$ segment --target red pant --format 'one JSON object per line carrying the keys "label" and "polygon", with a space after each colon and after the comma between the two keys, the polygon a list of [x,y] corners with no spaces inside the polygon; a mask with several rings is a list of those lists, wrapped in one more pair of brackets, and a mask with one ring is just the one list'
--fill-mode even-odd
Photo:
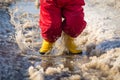
{"label": "red pant", "polygon": [[[86,22],[84,20],[84,14],[82,6],[85,4],[84,1],[85,0],[40,0],[41,5],[40,6],[40,26],[42,34],[42,37],[46,40],[50,42],[54,42],[61,36],[61,32],[64,31],[64,32],[72,37],[76,37],[82,32],[86,25]],[[64,21],[62,21],[62,16],[64,19]]]}

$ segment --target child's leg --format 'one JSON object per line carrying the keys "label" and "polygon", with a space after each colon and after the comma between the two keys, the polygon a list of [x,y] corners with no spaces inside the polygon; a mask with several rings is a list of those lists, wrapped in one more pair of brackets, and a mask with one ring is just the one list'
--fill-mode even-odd
{"label": "child's leg", "polygon": [[[64,18],[65,16],[65,20],[62,25],[64,32],[72,37],[76,37],[83,31],[86,26],[86,23],[84,19],[84,14],[82,5],[84,4],[83,1],[83,0],[75,0],[73,1],[69,0],[69,2],[67,6],[66,5],[64,9],[63,7],[63,12],[62,10],[63,14]],[[82,1],[82,3],[80,2]]]}
{"label": "child's leg", "polygon": [[47,0],[40,0],[44,2],[41,2],[40,9],[40,24],[41,32],[43,39],[44,39],[40,50],[38,51],[41,53],[45,53],[51,49],[53,44],[61,35],[62,30],[61,25],[62,21],[61,16],[61,9],[60,9],[57,7],[55,5],[53,1],[54,0],[48,0],[48,3]]}
{"label": "child's leg", "polygon": [[40,6],[40,25],[42,36],[45,40],[51,42],[55,42],[58,38],[59,36],[60,38],[62,30],[61,26],[62,20],[61,13],[61,9],[55,6],[54,0],[43,0],[43,1]]}
{"label": "child's leg", "polygon": [[75,0],[71,2],[70,0],[69,1],[69,2],[67,6],[65,6],[65,8],[63,10],[63,15],[65,18],[65,19],[62,25],[64,26],[62,26],[64,31],[68,36],[69,34],[68,38],[68,42],[67,40],[66,45],[71,53],[80,53],[81,51],[82,50],[77,50],[77,47],[75,43],[74,42],[74,38],[78,36],[84,29],[86,25],[86,22],[84,20],[84,14],[83,10],[82,5],[84,5],[84,1],[82,0]]}

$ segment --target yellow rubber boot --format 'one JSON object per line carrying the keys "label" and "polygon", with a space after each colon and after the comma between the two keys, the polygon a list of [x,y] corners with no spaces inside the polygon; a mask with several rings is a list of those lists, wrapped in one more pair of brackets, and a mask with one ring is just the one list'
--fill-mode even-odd
{"label": "yellow rubber boot", "polygon": [[82,50],[78,50],[76,45],[74,41],[74,38],[71,37],[67,35],[66,38],[67,36],[66,45],[66,46],[70,52],[71,53],[75,54],[79,54],[83,51]]}
{"label": "yellow rubber boot", "polygon": [[45,54],[47,52],[51,50],[53,43],[49,42],[45,40],[44,39],[41,47],[39,51],[40,54]]}

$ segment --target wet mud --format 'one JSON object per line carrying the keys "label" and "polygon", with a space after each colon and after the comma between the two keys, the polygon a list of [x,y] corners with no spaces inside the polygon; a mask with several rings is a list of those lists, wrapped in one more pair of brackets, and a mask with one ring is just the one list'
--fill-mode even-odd
{"label": "wet mud", "polygon": [[[63,54],[64,50],[66,50],[63,39],[64,35],[58,39],[53,48],[51,52],[52,56],[43,56],[43,57],[39,55],[38,51],[41,45],[42,40],[38,24],[39,18],[39,10],[37,10],[34,6],[34,2],[21,0],[19,0],[15,3],[9,3],[11,4],[9,7],[5,5],[8,8],[1,8],[0,11],[0,65],[1,63],[0,70],[0,80],[119,80],[120,78],[120,32],[119,23],[120,17],[117,16],[119,16],[120,8],[119,4],[120,4],[118,0],[114,0],[108,1],[103,0],[102,5],[100,0],[96,1],[92,1],[86,0],[85,13],[85,18],[88,23],[86,28],[80,36],[75,41],[79,48],[83,50],[83,54],[79,56],[54,56],[58,54]],[[115,2],[118,1],[118,3]]]}
{"label": "wet mud", "polygon": [[19,56],[20,49],[19,49],[15,39],[15,31],[14,27],[10,22],[10,17],[9,12],[5,9],[0,9],[0,80],[24,80],[23,77],[24,77],[23,72],[26,72],[24,71],[28,68],[29,62],[26,62],[20,54]]}

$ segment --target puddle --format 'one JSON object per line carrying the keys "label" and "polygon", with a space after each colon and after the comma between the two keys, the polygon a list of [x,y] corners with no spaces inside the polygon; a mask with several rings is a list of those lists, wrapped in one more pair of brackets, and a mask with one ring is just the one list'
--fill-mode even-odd
{"label": "puddle", "polygon": [[[119,44],[117,44],[117,42],[119,43],[120,36],[118,22],[119,24],[119,17],[117,18],[118,20],[116,20],[114,15],[119,13],[120,12],[115,9],[111,8],[108,4],[104,4],[107,6],[104,8],[107,12],[103,14],[103,6],[97,3],[99,3],[100,2],[95,3],[92,5],[87,5],[85,9],[86,13],[86,19],[88,23],[88,25],[85,31],[76,39],[76,43],[78,44],[80,49],[87,50],[92,55],[91,57],[81,56],[73,56],[67,57],[63,56],[55,57],[40,57],[40,55],[36,53],[40,47],[42,38],[40,36],[40,32],[38,24],[39,18],[39,10],[36,9],[33,2],[21,0],[18,0],[15,5],[14,3],[7,9],[10,11],[8,11],[4,9],[0,9],[0,55],[0,65],[1,63],[0,70],[0,80],[28,80],[28,78],[32,80],[119,80],[120,78],[119,70],[120,66],[120,53]],[[56,43],[54,48],[53,49],[53,53],[61,53],[64,49],[63,45],[61,41],[61,37]],[[91,1],[86,0],[87,4],[91,4]],[[110,12],[112,9],[114,13]],[[91,43],[95,43],[93,44],[91,46]],[[97,56],[95,55],[100,54]],[[95,8],[92,7],[94,6]],[[103,42],[106,41],[108,42]],[[111,42],[113,43],[108,43]],[[88,48],[90,49],[85,49]]]}

